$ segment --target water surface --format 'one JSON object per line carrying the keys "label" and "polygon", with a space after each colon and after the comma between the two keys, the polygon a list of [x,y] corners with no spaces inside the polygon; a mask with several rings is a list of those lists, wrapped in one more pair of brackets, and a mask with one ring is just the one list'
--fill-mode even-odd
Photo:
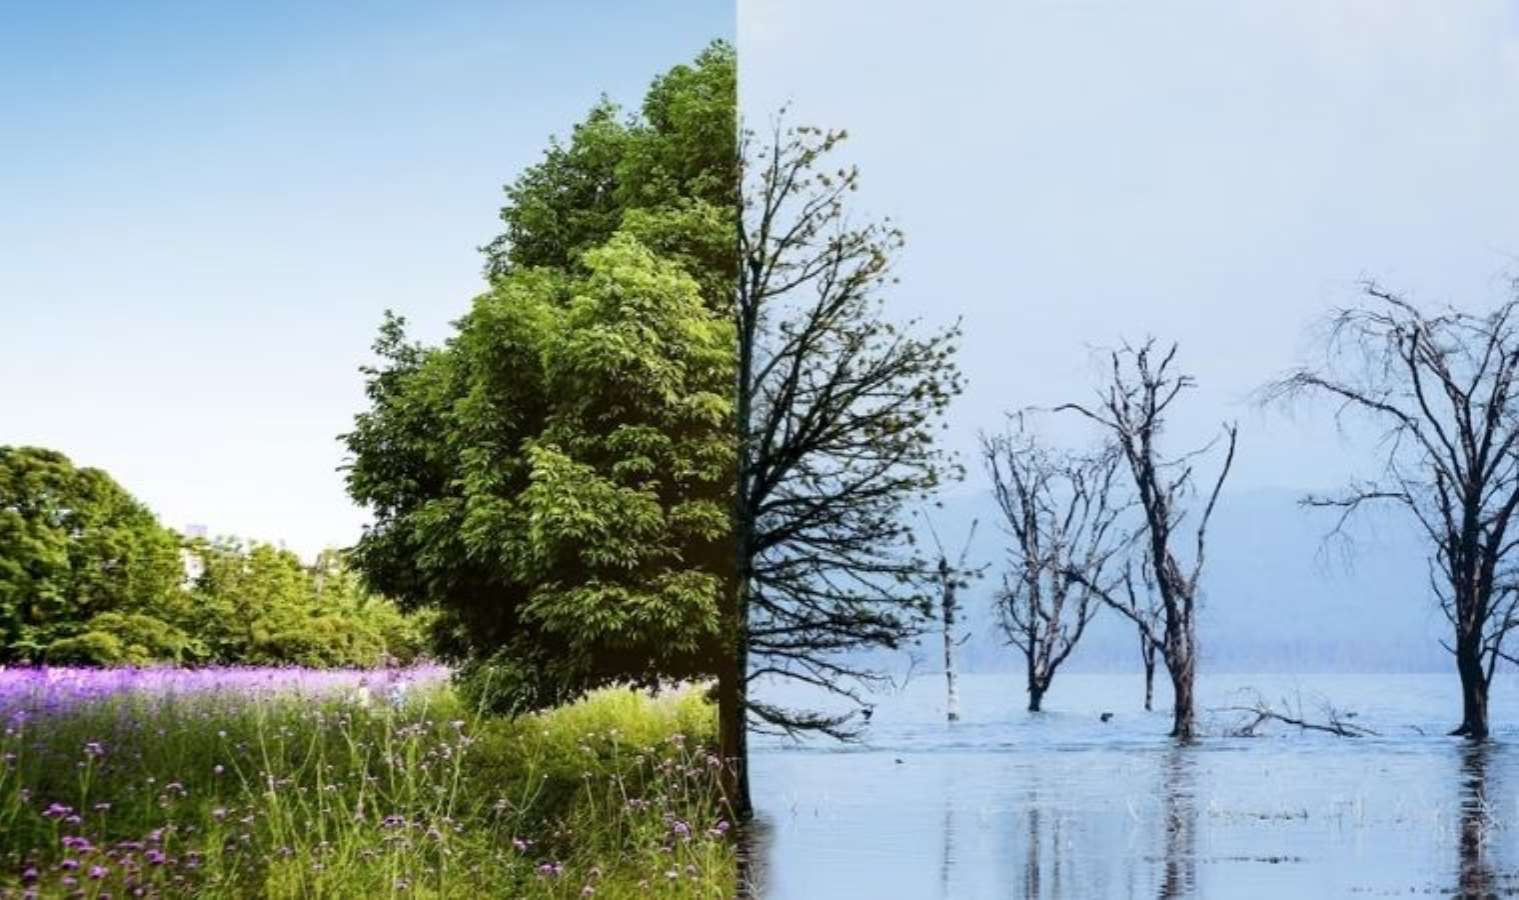
{"label": "water surface", "polygon": [[[1157,685],[1157,713],[1138,711],[1138,676],[1063,674],[1046,700],[1047,713],[1028,714],[1018,676],[970,675],[962,681],[962,722],[944,723],[942,678],[919,676],[898,692],[883,695],[862,744],[754,738],[752,785],[760,815],[762,896],[769,898],[817,898],[1479,896],[1519,896],[1519,853],[1514,846],[1519,794],[1519,681],[1500,674],[1491,706],[1496,739],[1478,747],[1443,734],[1459,717],[1459,690],[1454,675],[1215,676],[1200,681],[1199,702],[1208,736],[1187,747],[1167,739],[1169,696]],[[1381,736],[1349,739],[1277,727],[1254,739],[1219,736],[1241,717],[1219,709],[1246,701],[1251,687],[1279,705],[1285,698],[1319,719],[1318,700],[1326,699]]]}

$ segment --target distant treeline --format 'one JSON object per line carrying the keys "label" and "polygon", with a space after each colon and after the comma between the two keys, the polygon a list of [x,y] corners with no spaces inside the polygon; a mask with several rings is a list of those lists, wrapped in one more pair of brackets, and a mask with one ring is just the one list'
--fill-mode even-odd
{"label": "distant treeline", "polygon": [[338,551],[327,550],[309,567],[294,553],[269,544],[232,539],[189,539],[161,525],[154,514],[100,469],[75,467],[64,454],[49,449],[0,446],[0,663],[130,665],[158,663],[201,664],[287,664],[313,666],[363,666],[410,661],[425,652],[426,623],[366,589]]}

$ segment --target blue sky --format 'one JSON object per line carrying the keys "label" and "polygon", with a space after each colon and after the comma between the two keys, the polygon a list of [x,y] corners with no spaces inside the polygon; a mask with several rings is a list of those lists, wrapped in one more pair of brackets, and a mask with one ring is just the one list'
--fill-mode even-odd
{"label": "blue sky", "polygon": [[0,392],[0,443],[54,446],[83,464],[104,467],[174,527],[201,522],[213,531],[286,542],[304,553],[354,540],[364,518],[343,492],[337,440],[363,402],[360,366],[385,307],[405,313],[422,339],[438,340],[482,285],[477,247],[495,234],[502,185],[539,156],[550,134],[566,132],[602,93],[635,105],[652,77],[718,38],[734,38],[732,0],[542,3],[91,3],[11,5],[0,33]]}
{"label": "blue sky", "polygon": [[1086,0],[1003,2],[889,0],[738,0],[742,106],[753,125],[790,100],[793,121],[849,129],[846,155],[862,169],[859,211],[896,218],[908,235],[894,309],[940,323],[963,316],[966,332],[961,359],[970,387],[952,414],[948,440],[971,458],[977,431],[998,427],[1003,410],[1089,399],[1095,374],[1092,348],[1151,334],[1181,342],[1181,359],[1200,385],[1173,423],[1176,446],[1206,437],[1226,418],[1240,420],[1240,451],[1234,484],[1239,489],[1334,485],[1364,462],[1321,415],[1264,415],[1249,403],[1254,389],[1304,356],[1306,328],[1332,304],[1352,300],[1357,279],[1371,275],[1424,301],[1480,306],[1501,297],[1519,262],[1519,2],[1492,0],[1448,4],[1357,0],[1275,0],[1269,3]]}
{"label": "blue sky", "polygon": [[1150,333],[1179,340],[1201,387],[1176,428],[1178,441],[1208,433],[1224,417],[1242,421],[1239,487],[1328,485],[1358,465],[1352,449],[1315,416],[1296,422],[1250,409],[1249,392],[1303,354],[1306,325],[1368,274],[1429,300],[1490,301],[1519,266],[1519,214],[1513,160],[1519,141],[1519,2],[1479,0],[1457,6],[1357,0],[1289,0],[1268,4],[866,0],[682,0],[543,3],[24,4],[8,10],[0,46],[0,443],[43,444],[109,470],[175,527],[192,523],[312,549],[353,539],[363,519],[341,490],[339,434],[362,403],[360,365],[384,307],[405,312],[422,338],[437,340],[480,286],[478,246],[495,233],[501,186],[603,93],[634,103],[651,77],[719,36],[738,36],[743,110],[756,123],[789,99],[796,119],[850,129],[848,156],[862,165],[861,211],[893,215],[909,234],[895,310],[940,321],[963,315],[969,393],[955,410],[948,439],[963,452],[1007,409],[1085,397],[1093,375],[1091,347]]}

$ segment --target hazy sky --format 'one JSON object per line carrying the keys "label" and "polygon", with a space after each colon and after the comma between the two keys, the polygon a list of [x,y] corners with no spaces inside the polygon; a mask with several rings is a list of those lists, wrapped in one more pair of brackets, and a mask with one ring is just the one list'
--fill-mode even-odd
{"label": "hazy sky", "polygon": [[[734,30],[734,5],[714,0],[608,3],[353,4],[28,4],[8,11],[0,46],[0,443],[49,445],[111,472],[176,528],[192,522],[310,550],[352,540],[363,518],[342,492],[338,435],[362,403],[360,365],[384,307],[404,311],[424,339],[438,339],[480,286],[478,246],[495,233],[501,186],[604,92],[635,103],[651,76]],[[1305,325],[1368,274],[1427,299],[1490,302],[1519,265],[1519,3],[1280,2],[1276,4],[740,0],[737,11],[743,106],[752,123],[790,99],[796,119],[850,129],[849,155],[864,171],[861,210],[894,215],[909,233],[897,310],[941,321],[963,315],[969,394],[955,410],[950,440],[964,450],[1007,409],[1089,396],[1094,346],[1149,333],[1182,341],[1184,361],[1202,382],[1176,435],[1202,434],[1226,416],[1242,420],[1239,487],[1338,481],[1345,447],[1327,427],[1263,416],[1243,404],[1251,389],[1301,355]]]}
{"label": "hazy sky", "polygon": [[1201,382],[1176,428],[1178,440],[1238,417],[1242,434],[1236,487],[1315,486],[1341,479],[1347,447],[1330,426],[1259,413],[1247,401],[1261,382],[1303,357],[1305,328],[1331,304],[1352,299],[1357,279],[1370,274],[1426,300],[1486,304],[1502,294],[1519,255],[1519,2],[1344,2],[976,2],[739,0],[742,105],[751,124],[763,124],[782,101],[792,101],[792,120],[849,129],[848,154],[862,169],[861,210],[895,216],[908,234],[897,310],[942,322],[962,314],[967,332],[961,361],[971,383],[950,424],[955,446],[970,448],[979,429],[997,427],[1003,409],[1091,397],[1094,347],[1149,334],[1182,342],[1182,360]]}
{"label": "hazy sky", "polygon": [[343,493],[337,440],[363,402],[360,365],[386,306],[407,314],[422,338],[437,340],[481,286],[479,246],[496,233],[501,186],[540,154],[550,133],[564,133],[603,93],[636,104],[653,76],[734,30],[733,0],[665,0],[661,2],[495,2],[474,3],[33,3],[8,6],[0,34],[0,442],[60,448],[81,464],[104,467],[174,527],[203,522],[213,531],[287,542],[302,552],[353,541],[364,518]]}

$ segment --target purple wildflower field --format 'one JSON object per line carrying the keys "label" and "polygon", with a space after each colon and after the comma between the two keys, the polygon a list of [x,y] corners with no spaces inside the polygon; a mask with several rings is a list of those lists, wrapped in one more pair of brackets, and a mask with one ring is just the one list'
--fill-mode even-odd
{"label": "purple wildflower field", "polygon": [[234,667],[193,669],[0,668],[0,898],[85,897],[302,897],[376,895],[390,897],[722,897],[735,885],[736,851],[722,803],[710,705],[695,690],[655,698],[629,691],[603,691],[571,706],[513,720],[472,715],[459,701],[441,665],[369,670]]}
{"label": "purple wildflower field", "polygon": [[161,700],[186,697],[221,698],[242,703],[254,698],[285,697],[315,699],[346,698],[362,704],[379,699],[396,705],[415,689],[439,684],[448,680],[449,669],[435,663],[408,667],[369,670],[242,666],[193,668],[163,667],[124,668],[50,667],[0,667],[0,720],[16,721],[37,715],[65,713],[87,703],[130,697]]}

